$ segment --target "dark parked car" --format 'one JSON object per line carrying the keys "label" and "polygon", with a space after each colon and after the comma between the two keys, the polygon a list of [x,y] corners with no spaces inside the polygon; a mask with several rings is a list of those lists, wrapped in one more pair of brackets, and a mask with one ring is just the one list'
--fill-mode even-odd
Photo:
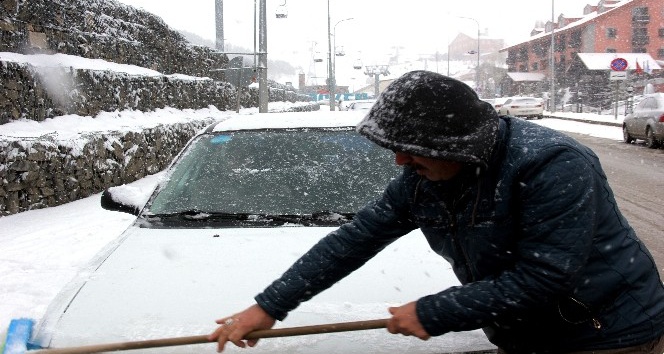
{"label": "dark parked car", "polygon": [[637,105],[632,112],[625,117],[623,123],[623,138],[626,143],[631,143],[638,139],[643,139],[649,148],[655,148],[661,145],[664,140],[664,93],[647,94]]}

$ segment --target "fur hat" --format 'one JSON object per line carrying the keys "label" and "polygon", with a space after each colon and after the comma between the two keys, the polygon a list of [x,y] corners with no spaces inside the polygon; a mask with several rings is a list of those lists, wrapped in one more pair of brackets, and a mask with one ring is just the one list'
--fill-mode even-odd
{"label": "fur hat", "polygon": [[391,83],[380,96],[367,115],[357,126],[357,131],[375,143],[386,148],[415,155],[478,165],[486,168],[496,140],[499,121],[498,115],[492,105],[479,99],[475,91],[461,81],[429,71],[413,71],[403,75]]}

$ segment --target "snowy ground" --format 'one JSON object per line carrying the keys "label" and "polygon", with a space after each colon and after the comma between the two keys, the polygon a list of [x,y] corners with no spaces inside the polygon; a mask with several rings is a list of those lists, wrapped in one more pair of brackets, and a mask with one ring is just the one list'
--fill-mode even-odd
{"label": "snowy ground", "polygon": [[[0,318],[0,339],[4,340],[7,327],[12,318],[25,317],[39,319],[55,295],[97,251],[120,234],[134,220],[130,214],[105,211],[99,207],[100,193],[90,197],[61,206],[24,212],[16,215],[0,217]],[[109,128],[109,123],[115,129],[137,129],[153,122],[172,122],[182,118],[188,120],[211,116],[222,118],[237,113],[231,112],[222,112],[212,107],[206,109],[179,111],[169,108],[146,113],[128,111],[124,112],[105,113],[96,118],[75,116],[58,117],[41,123],[23,121],[0,125],[0,139],[19,136],[26,138],[55,134],[69,141],[75,141],[80,131],[101,131]],[[621,127],[583,123],[556,119],[543,119],[534,122],[559,130],[576,132],[613,140],[622,140]],[[587,115],[564,113],[568,116],[574,115],[578,118],[616,123],[622,122],[622,117]],[[159,173],[132,184],[148,193],[155,184]],[[239,112],[243,114],[254,111],[250,109]]]}

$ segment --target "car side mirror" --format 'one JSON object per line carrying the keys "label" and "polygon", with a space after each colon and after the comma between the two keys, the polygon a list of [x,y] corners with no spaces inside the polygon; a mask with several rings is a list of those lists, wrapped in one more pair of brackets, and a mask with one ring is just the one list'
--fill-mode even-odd
{"label": "car side mirror", "polygon": [[124,203],[117,199],[113,199],[113,194],[109,188],[103,191],[101,198],[101,207],[106,210],[123,212],[138,216],[140,212],[140,208],[137,206]]}

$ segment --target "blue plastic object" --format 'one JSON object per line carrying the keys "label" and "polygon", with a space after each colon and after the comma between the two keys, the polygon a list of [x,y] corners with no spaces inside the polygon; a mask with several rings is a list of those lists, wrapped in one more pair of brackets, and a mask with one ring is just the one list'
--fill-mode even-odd
{"label": "blue plastic object", "polygon": [[12,319],[10,322],[2,353],[5,354],[25,354],[28,349],[37,349],[39,348],[28,343],[31,336],[34,323],[33,319],[22,318],[18,319]]}

